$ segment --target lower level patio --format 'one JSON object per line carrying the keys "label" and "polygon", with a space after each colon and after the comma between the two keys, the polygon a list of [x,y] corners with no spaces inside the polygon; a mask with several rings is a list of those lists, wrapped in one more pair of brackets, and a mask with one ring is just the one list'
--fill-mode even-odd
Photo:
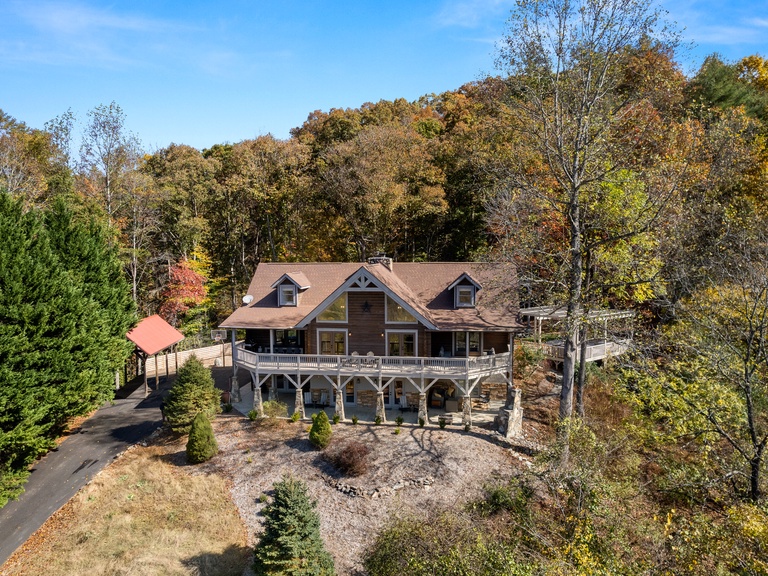
{"label": "lower level patio", "polygon": [[[482,408],[472,407],[472,425],[477,426],[490,427],[505,402],[501,400],[489,399]],[[449,416],[449,425],[458,426],[462,425],[463,412],[457,407],[456,411],[434,408],[428,410],[428,424],[438,425],[440,416]],[[352,417],[356,415],[360,422],[375,422],[376,409],[357,405],[345,405],[346,421],[351,421]],[[385,410],[386,422],[394,422],[399,415],[403,418],[404,423],[418,424],[418,411],[401,411],[397,405],[386,405]],[[233,407],[245,416],[253,409],[254,393],[249,383],[240,387],[241,400],[233,403]],[[295,393],[280,390],[278,394],[279,401],[286,404],[289,416],[295,411]],[[305,412],[308,419],[312,415],[324,410],[331,419],[335,411],[335,407],[330,405],[323,407],[313,407],[305,406]]]}

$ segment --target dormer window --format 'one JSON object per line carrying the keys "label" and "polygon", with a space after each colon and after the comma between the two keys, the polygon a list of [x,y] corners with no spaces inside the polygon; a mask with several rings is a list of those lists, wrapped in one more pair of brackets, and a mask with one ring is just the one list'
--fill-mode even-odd
{"label": "dormer window", "polygon": [[284,284],[279,287],[279,302],[280,306],[297,306],[297,301],[296,292],[297,288],[294,284]]}
{"label": "dormer window", "polygon": [[455,308],[471,308],[476,306],[476,294],[482,287],[478,282],[465,272],[448,287],[448,290],[453,290],[454,296],[454,304]]}
{"label": "dormer window", "polygon": [[455,289],[455,305],[457,308],[462,307],[475,307],[475,286],[457,286]]}
{"label": "dormer window", "polygon": [[270,286],[277,289],[278,301],[278,306],[298,306],[299,291],[302,292],[310,288],[310,283],[304,274],[300,272],[285,273],[276,281]]}

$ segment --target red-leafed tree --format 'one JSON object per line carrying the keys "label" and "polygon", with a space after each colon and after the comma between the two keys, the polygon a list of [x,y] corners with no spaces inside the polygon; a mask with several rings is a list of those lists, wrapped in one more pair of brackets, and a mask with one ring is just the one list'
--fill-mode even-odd
{"label": "red-leafed tree", "polygon": [[160,315],[171,324],[176,327],[190,309],[202,304],[207,294],[205,283],[206,279],[204,275],[195,270],[195,264],[185,259],[170,267],[169,272],[169,282],[163,293],[163,302],[159,310]]}

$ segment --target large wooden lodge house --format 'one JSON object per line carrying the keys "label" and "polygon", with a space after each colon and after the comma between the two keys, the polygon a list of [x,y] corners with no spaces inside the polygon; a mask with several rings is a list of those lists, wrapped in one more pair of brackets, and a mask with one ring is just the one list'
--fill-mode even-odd
{"label": "large wooden lodge house", "polygon": [[[233,361],[236,370],[246,370],[251,374],[255,408],[260,408],[262,390],[274,399],[280,390],[295,392],[297,410],[302,412],[306,404],[333,406],[343,419],[345,405],[372,407],[384,419],[387,406],[416,411],[426,420],[428,408],[461,409],[466,420],[471,418],[471,404],[479,396],[480,382],[490,378],[502,384],[511,385],[513,334],[519,330],[516,276],[513,265],[484,263],[424,263],[394,262],[388,257],[375,257],[364,263],[260,263],[241,305],[220,326],[232,331]],[[241,334],[241,340],[235,343],[235,333]]]}

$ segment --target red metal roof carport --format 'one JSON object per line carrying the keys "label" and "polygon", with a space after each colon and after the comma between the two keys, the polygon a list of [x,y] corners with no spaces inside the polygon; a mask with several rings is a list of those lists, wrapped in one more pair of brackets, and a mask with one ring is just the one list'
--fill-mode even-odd
{"label": "red metal roof carport", "polygon": [[[136,345],[137,352],[143,356],[144,366],[144,374],[145,394],[148,393],[148,388],[146,366],[146,359],[150,356],[154,356],[184,339],[184,335],[169,324],[158,315],[153,315],[140,321],[137,326],[127,333],[126,337]],[[159,380],[159,370],[157,366],[157,358],[155,358],[155,378],[157,387]]]}

